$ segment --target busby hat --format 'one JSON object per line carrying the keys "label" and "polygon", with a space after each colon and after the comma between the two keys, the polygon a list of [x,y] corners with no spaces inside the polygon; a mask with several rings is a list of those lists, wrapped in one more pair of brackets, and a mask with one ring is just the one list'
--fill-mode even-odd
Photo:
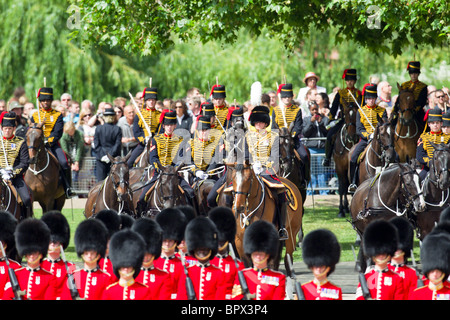
{"label": "busby hat", "polygon": [[18,222],[16,218],[8,211],[0,210],[0,240],[6,245],[5,252],[6,254],[15,248],[15,244],[14,233]]}
{"label": "busby hat", "polygon": [[429,122],[438,121],[442,121],[443,119],[443,117],[442,110],[438,107],[437,106],[432,109],[428,110],[427,114],[426,115],[426,121]]}
{"label": "busby hat", "polygon": [[114,109],[112,108],[106,108],[104,112],[103,113],[104,116],[114,116],[116,115]]}
{"label": "busby hat", "polygon": [[109,257],[113,266],[113,271],[117,278],[120,278],[119,269],[123,267],[134,267],[134,272],[133,277],[136,278],[139,273],[145,253],[145,242],[141,235],[130,229],[124,229],[126,230],[121,230],[115,233],[111,238],[109,246]]}
{"label": "busby hat", "polygon": [[218,231],[216,226],[213,221],[204,216],[200,216],[195,218],[188,223],[186,227],[185,234],[185,239],[189,254],[194,256],[195,249],[206,248],[211,250],[210,260],[217,254],[218,248]]}
{"label": "busby hat", "polygon": [[446,233],[438,233],[436,234],[428,234],[424,239],[420,251],[422,267],[423,274],[427,276],[430,271],[437,269],[441,271],[446,275],[444,279],[450,274],[450,236]]}
{"label": "busby hat", "polygon": [[186,226],[187,222],[186,216],[179,210],[175,208],[166,208],[156,215],[156,222],[159,224],[163,231],[163,239],[170,239],[174,240],[179,244],[183,239]]}
{"label": "busby hat", "polygon": [[442,119],[443,123],[442,126],[446,126],[444,127],[450,126],[450,108],[446,113],[442,115]]}
{"label": "busby hat", "polygon": [[161,254],[162,238],[163,232],[161,228],[157,222],[153,219],[146,217],[137,219],[130,229],[136,232],[142,236],[146,244],[145,248],[146,252],[152,254],[156,260]]}
{"label": "busby hat", "polygon": [[317,229],[308,233],[304,238],[302,245],[303,258],[306,265],[310,268],[316,266],[326,266],[330,267],[329,276],[335,269],[336,264],[339,262],[341,249],[338,241],[335,235],[330,230],[324,229]]}
{"label": "busby hat", "polygon": [[95,215],[95,219],[98,219],[104,223],[108,231],[108,239],[116,232],[120,230],[121,224],[121,220],[118,214],[115,210],[104,209],[100,211]]}
{"label": "busby hat", "polygon": [[366,255],[370,257],[373,257],[380,254],[387,254],[393,256],[398,247],[398,232],[394,225],[385,220],[375,220],[369,223],[369,225],[367,226],[363,235],[363,248]]}
{"label": "busby hat", "polygon": [[370,83],[365,85],[362,91],[362,93],[364,96],[364,98],[377,98],[378,96],[377,89],[377,85],[375,84]]}
{"label": "busby hat", "polygon": [[104,223],[99,219],[88,219],[83,221],[77,226],[74,236],[75,251],[80,258],[84,252],[93,250],[97,252],[101,257],[105,257],[106,254],[107,244],[109,238],[108,234],[108,230]]}
{"label": "busby hat", "polygon": [[229,120],[234,121],[238,118],[243,118],[244,111],[242,106],[237,106],[233,111],[232,109],[231,115]]}
{"label": "busby hat", "polygon": [[223,85],[215,85],[212,87],[211,94],[213,99],[217,99],[226,98],[226,93],[225,86]]}
{"label": "busby hat", "polygon": [[283,84],[279,85],[278,92],[276,93],[280,94],[281,99],[282,98],[289,97],[293,97],[293,88],[292,84],[288,83],[289,84]]}
{"label": "busby hat", "polygon": [[147,87],[149,88],[145,88],[143,92],[142,97],[144,100],[145,101],[149,99],[157,99],[157,93],[158,95],[157,88],[155,87]]}
{"label": "busby hat", "polygon": [[65,216],[59,211],[55,210],[44,213],[40,220],[45,222],[49,228],[51,233],[50,236],[50,242],[59,242],[62,246],[64,250],[68,247],[70,239],[70,227],[68,222]]}
{"label": "busby hat", "polygon": [[4,127],[15,127],[17,126],[16,121],[16,113],[14,112],[6,112],[8,113],[4,113],[2,118],[1,121],[1,126]]}
{"label": "busby hat", "polygon": [[209,211],[208,216],[215,224],[218,230],[218,238],[219,242],[226,242],[233,243],[235,238],[236,232],[236,221],[233,213],[231,209],[223,206],[219,206],[214,208]]}
{"label": "busby hat", "polygon": [[246,230],[244,234],[244,251],[246,255],[250,256],[254,252],[260,251],[269,254],[271,258],[276,257],[278,252],[279,246],[279,242],[280,244],[278,233],[274,225],[264,220],[258,220],[251,224]]}
{"label": "busby hat", "polygon": [[418,61],[409,61],[407,67],[407,71],[410,73],[420,73],[420,62]]}
{"label": "busby hat", "polygon": [[40,252],[44,258],[47,254],[50,241],[50,229],[42,220],[34,218],[27,218],[19,223],[16,228],[15,237],[16,247],[19,255],[22,256],[36,252]]}
{"label": "busby hat", "polygon": [[198,119],[197,130],[206,130],[211,129],[211,117],[209,116],[200,116]]}
{"label": "busby hat", "polygon": [[215,116],[215,112],[214,105],[210,102],[203,102],[201,106],[201,113],[203,116],[207,116],[212,117],[210,116]]}
{"label": "busby hat", "polygon": [[413,248],[414,234],[414,230],[410,222],[405,219],[406,218],[400,217],[393,217],[390,221],[396,228],[398,232],[399,240],[399,245],[398,249],[402,250],[406,257],[410,257],[411,251]]}
{"label": "busby hat", "polygon": [[44,88],[40,88],[37,94],[37,99],[38,97],[39,101],[49,100],[53,100],[53,89],[49,87],[42,87]]}
{"label": "busby hat", "polygon": [[177,118],[176,111],[170,110],[164,110],[161,114],[160,118],[160,122],[164,125],[170,125],[177,124]]}
{"label": "busby hat", "polygon": [[256,122],[263,122],[267,124],[269,126],[270,122],[269,108],[265,106],[257,106],[255,107],[254,107],[250,114],[249,119],[251,125],[254,126]]}
{"label": "busby hat", "polygon": [[357,70],[355,69],[345,69],[342,76],[342,79],[347,80],[357,80]]}

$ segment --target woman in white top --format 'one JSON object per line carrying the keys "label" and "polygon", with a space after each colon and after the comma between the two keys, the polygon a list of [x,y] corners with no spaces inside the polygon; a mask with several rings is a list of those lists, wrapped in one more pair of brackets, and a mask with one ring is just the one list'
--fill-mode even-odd
{"label": "woman in white top", "polygon": [[304,87],[299,90],[298,99],[300,103],[300,105],[304,105],[305,99],[307,92],[311,89],[316,89],[318,93],[322,92],[326,93],[326,88],[319,86],[317,86],[317,83],[320,79],[319,75],[318,77],[314,72],[307,72],[305,76],[303,80],[303,81],[306,85],[306,87]]}

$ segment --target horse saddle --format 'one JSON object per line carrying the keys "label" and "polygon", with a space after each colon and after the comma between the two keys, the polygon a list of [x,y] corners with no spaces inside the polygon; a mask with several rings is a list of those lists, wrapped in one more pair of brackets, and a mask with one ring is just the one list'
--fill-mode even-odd
{"label": "horse saddle", "polygon": [[141,154],[135,159],[134,164],[137,165],[138,165],[143,156],[147,153],[147,149],[144,149],[142,153],[141,151]]}
{"label": "horse saddle", "polygon": [[17,200],[17,201],[19,205],[23,205],[23,202],[20,196],[20,195],[15,187],[11,182],[12,181],[8,181],[7,184],[9,187],[12,193]]}
{"label": "horse saddle", "polygon": [[[362,161],[363,163],[365,156],[367,152],[370,147],[370,143],[369,143],[364,150],[360,153],[358,157],[357,162],[358,166]],[[352,158],[354,150],[356,146],[355,144],[350,150],[350,159]]]}

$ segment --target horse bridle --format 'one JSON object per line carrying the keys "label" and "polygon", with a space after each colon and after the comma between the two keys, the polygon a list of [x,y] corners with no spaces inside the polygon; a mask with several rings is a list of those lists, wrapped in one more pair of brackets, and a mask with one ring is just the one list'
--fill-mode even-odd
{"label": "horse bridle", "polygon": [[[440,176],[443,172],[449,172],[450,170],[448,167],[442,166],[444,167],[440,169],[442,170],[437,171],[435,163],[435,158],[434,155],[430,161],[431,164],[430,169],[432,169],[434,176],[436,180],[432,179],[430,175],[428,175],[428,179],[435,185],[435,187],[439,188],[437,179],[438,180]],[[444,147],[439,147],[434,150],[434,152],[439,151],[445,151],[449,152],[450,151],[448,148]]]}
{"label": "horse bridle", "polygon": [[411,170],[403,172],[400,172],[399,177],[400,175],[401,181],[401,188],[402,196],[406,199],[406,203],[405,208],[408,209],[412,206],[413,208],[413,202],[422,195],[423,195],[423,191],[421,190],[417,190],[419,191],[416,195],[411,194],[406,186],[406,182],[404,180],[404,176],[409,174],[418,175],[415,169],[411,169]]}
{"label": "horse bridle", "polygon": [[[173,199],[177,200],[180,199],[180,194],[174,195],[175,194],[167,195],[165,196],[163,191],[161,187],[159,194],[159,199],[161,199],[164,201],[170,200]],[[179,174],[175,173],[160,172],[160,178],[161,176],[161,175],[172,176],[176,176]]]}

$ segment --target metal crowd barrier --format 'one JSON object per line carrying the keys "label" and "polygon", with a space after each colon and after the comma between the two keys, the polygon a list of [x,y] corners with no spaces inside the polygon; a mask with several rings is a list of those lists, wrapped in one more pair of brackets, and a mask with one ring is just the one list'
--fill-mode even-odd
{"label": "metal crowd barrier", "polygon": [[72,190],[75,194],[80,195],[87,195],[90,190],[96,182],[95,171],[96,161],[94,157],[84,157],[81,163],[81,167],[78,173],[72,171]]}

